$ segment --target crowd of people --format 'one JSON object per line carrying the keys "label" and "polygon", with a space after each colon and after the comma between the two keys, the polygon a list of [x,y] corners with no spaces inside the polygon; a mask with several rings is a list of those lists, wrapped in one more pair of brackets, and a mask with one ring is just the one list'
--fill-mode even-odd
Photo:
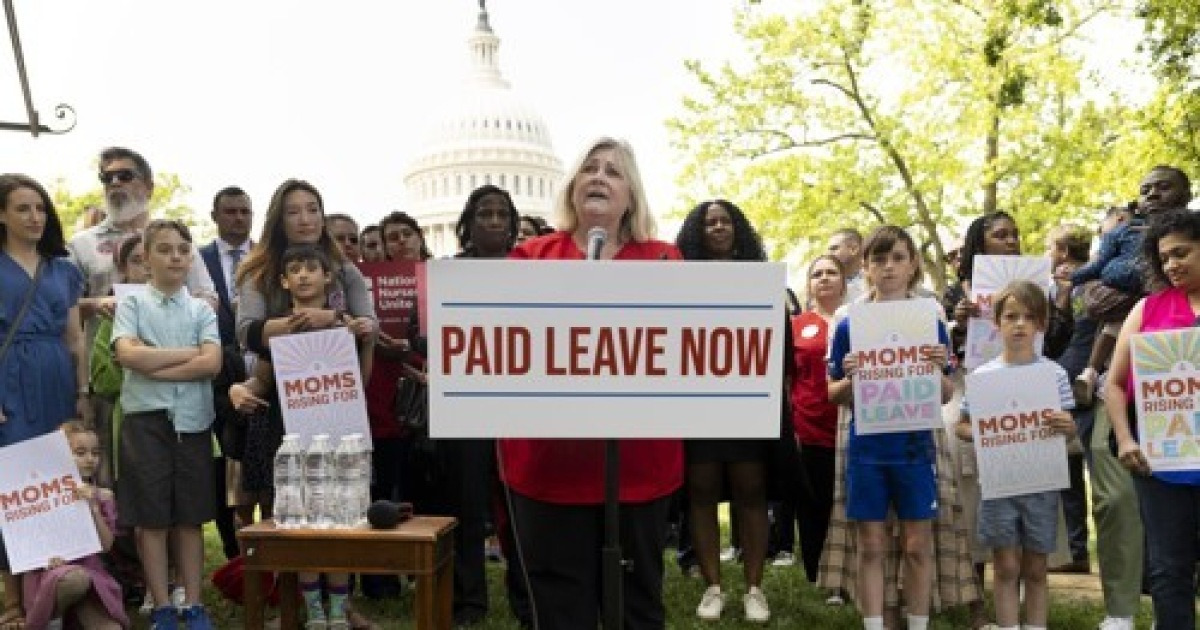
{"label": "crowd of people", "polygon": [[[856,604],[866,629],[926,629],[932,612],[966,606],[973,628],[1046,628],[1049,572],[1098,573],[1106,608],[1101,630],[1131,629],[1143,590],[1151,596],[1158,629],[1194,628],[1200,527],[1200,471],[1153,471],[1139,443],[1131,376],[1131,337],[1137,333],[1191,327],[1200,312],[1200,214],[1189,212],[1190,180],[1177,168],[1156,165],[1140,182],[1137,200],[1098,216],[1096,225],[1058,225],[1048,234],[1049,292],[1033,282],[1015,281],[997,292],[987,313],[969,298],[978,256],[1021,256],[1019,210],[978,216],[949,253],[945,295],[931,293],[919,248],[906,228],[838,229],[794,290],[779,287],[787,315],[779,438],[749,440],[621,439],[620,502],[625,628],[666,628],[663,586],[670,537],[683,574],[704,581],[694,615],[701,620],[728,618],[721,560],[738,559],[744,572],[743,619],[761,624],[772,617],[763,579],[766,566],[799,566],[833,606]],[[0,174],[0,448],[61,430],[71,446],[104,553],[71,561],[48,557],[44,569],[13,576],[0,543],[5,598],[0,630],[53,627],[127,628],[130,601],[157,629],[214,627],[202,600],[205,524],[215,522],[227,560],[239,556],[237,529],[273,515],[273,460],[286,432],[271,368],[271,338],[341,326],[353,333],[364,380],[372,442],[372,498],[410,501],[418,513],[456,516],[453,615],[456,626],[476,625],[490,614],[485,550],[494,535],[504,556],[507,604],[521,626],[546,630],[600,626],[604,442],[561,439],[435,440],[398,421],[395,401],[400,383],[426,381],[426,347],[414,314],[405,335],[383,333],[360,263],[430,259],[419,222],[399,210],[366,227],[349,214],[329,213],[316,186],[294,178],[281,183],[268,202],[260,235],[251,236],[255,204],[233,185],[216,192],[210,212],[218,237],[200,245],[181,221],[150,217],[153,170],[138,152],[114,146],[99,156],[104,218],[69,238],[43,185],[24,175]],[[765,262],[768,255],[752,222],[734,202],[702,201],[687,215],[674,242],[659,241],[633,151],[626,142],[605,138],[586,147],[558,197],[554,225],[519,212],[508,192],[490,183],[470,193],[457,224],[458,258],[584,260],[590,229],[605,228],[601,260]],[[980,377],[1023,365],[1046,364],[1055,374],[1060,411],[1045,417],[1046,430],[1068,438],[1069,489],[981,500],[962,361],[968,321],[992,317],[1001,341],[1000,355],[972,372]],[[945,429],[860,434],[853,410],[857,362],[851,338],[851,304],[911,301],[935,311],[937,343],[921,349],[922,367],[940,377]],[[393,577],[303,574],[299,579],[309,629],[374,627],[350,599],[355,588],[368,598],[400,597],[405,583]],[[727,499],[734,522],[731,553],[722,553],[718,505]],[[984,606],[987,564],[993,565],[994,615]],[[113,285],[146,284],[118,301]],[[1089,497],[1097,559],[1089,554]],[[1068,545],[1057,551],[1060,510]]]}

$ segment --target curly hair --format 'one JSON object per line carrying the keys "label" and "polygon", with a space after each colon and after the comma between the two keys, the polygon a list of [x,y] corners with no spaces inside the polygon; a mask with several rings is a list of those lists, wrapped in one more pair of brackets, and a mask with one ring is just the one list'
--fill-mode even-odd
{"label": "curly hair", "polygon": [[1179,235],[1192,241],[1200,241],[1200,213],[1184,210],[1175,210],[1152,216],[1142,242],[1142,256],[1146,267],[1145,271],[1152,281],[1152,285],[1163,287],[1171,286],[1163,267],[1164,263],[1159,248],[1161,240],[1169,235]]}
{"label": "curly hair", "polygon": [[711,260],[712,256],[707,247],[705,237],[705,222],[709,208],[714,205],[719,206],[725,210],[732,219],[734,236],[732,258],[741,261],[767,261],[767,256],[760,237],[741,209],[731,202],[721,199],[702,202],[693,208],[686,217],[676,237],[676,244],[685,260]]}
{"label": "curly hair", "polygon": [[985,234],[999,220],[1008,220],[1016,227],[1016,222],[1012,215],[1004,211],[996,211],[976,218],[969,226],[964,237],[959,273],[959,280],[972,280],[974,257],[985,253]]}

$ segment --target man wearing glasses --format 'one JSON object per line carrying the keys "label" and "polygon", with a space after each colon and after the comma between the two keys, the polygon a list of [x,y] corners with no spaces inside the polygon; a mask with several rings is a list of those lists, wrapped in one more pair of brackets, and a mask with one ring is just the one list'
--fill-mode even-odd
{"label": "man wearing glasses", "polygon": [[[74,235],[67,245],[70,259],[81,271],[85,281],[85,294],[79,301],[81,316],[86,322],[87,346],[90,350],[101,315],[113,318],[117,300],[111,295],[116,273],[113,253],[124,239],[143,230],[149,221],[149,202],[154,185],[150,166],[143,156],[127,148],[111,147],[101,151],[99,177],[104,189],[105,217],[103,221]],[[112,481],[110,460],[111,434],[108,428],[111,417],[111,402],[93,395],[98,433],[105,451],[99,473],[101,483],[106,484]],[[218,304],[213,283],[204,265],[194,262],[189,270],[186,283],[191,295],[207,299],[216,311]]]}
{"label": "man wearing glasses", "polygon": [[325,217],[326,229],[341,250],[344,256],[351,262],[357,263],[362,260],[361,252],[359,244],[360,240],[358,225],[350,216],[343,214],[332,214]]}

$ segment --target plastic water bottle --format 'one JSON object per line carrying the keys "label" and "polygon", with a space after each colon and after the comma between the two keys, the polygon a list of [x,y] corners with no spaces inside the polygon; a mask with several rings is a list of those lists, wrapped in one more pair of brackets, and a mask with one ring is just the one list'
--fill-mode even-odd
{"label": "plastic water bottle", "polygon": [[337,481],[335,494],[337,505],[336,521],[338,526],[351,527],[355,525],[357,520],[355,514],[358,504],[357,476],[358,472],[357,459],[358,455],[353,436],[347,435],[341,438],[334,454]]}
{"label": "plastic water bottle", "polygon": [[365,516],[369,503],[370,460],[361,434],[350,434],[342,438],[335,453],[337,472],[337,493],[339,513],[339,524],[348,527],[355,527],[365,522]]}
{"label": "plastic water bottle", "polygon": [[304,482],[307,523],[312,528],[329,528],[334,526],[335,506],[336,497],[332,491],[334,470],[333,455],[329,443],[329,435],[320,434],[313,437],[308,450],[304,457]]}
{"label": "plastic water bottle", "polygon": [[303,527],[306,521],[303,487],[303,453],[300,447],[298,435],[293,434],[284,435],[283,441],[275,456],[274,465],[274,485],[275,489],[274,506],[274,517],[277,527],[286,529]]}

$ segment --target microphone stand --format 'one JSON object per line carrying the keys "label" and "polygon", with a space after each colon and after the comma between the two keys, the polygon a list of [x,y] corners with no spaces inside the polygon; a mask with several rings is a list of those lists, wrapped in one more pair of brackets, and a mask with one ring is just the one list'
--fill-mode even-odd
{"label": "microphone stand", "polygon": [[[601,554],[602,582],[602,622],[604,630],[620,630],[623,626],[623,576],[625,568],[620,541],[620,509],[619,480],[620,455],[618,438],[607,438],[605,444],[604,541]],[[593,228],[588,234],[588,246],[586,254],[588,260],[598,260],[608,233],[602,228]]]}

